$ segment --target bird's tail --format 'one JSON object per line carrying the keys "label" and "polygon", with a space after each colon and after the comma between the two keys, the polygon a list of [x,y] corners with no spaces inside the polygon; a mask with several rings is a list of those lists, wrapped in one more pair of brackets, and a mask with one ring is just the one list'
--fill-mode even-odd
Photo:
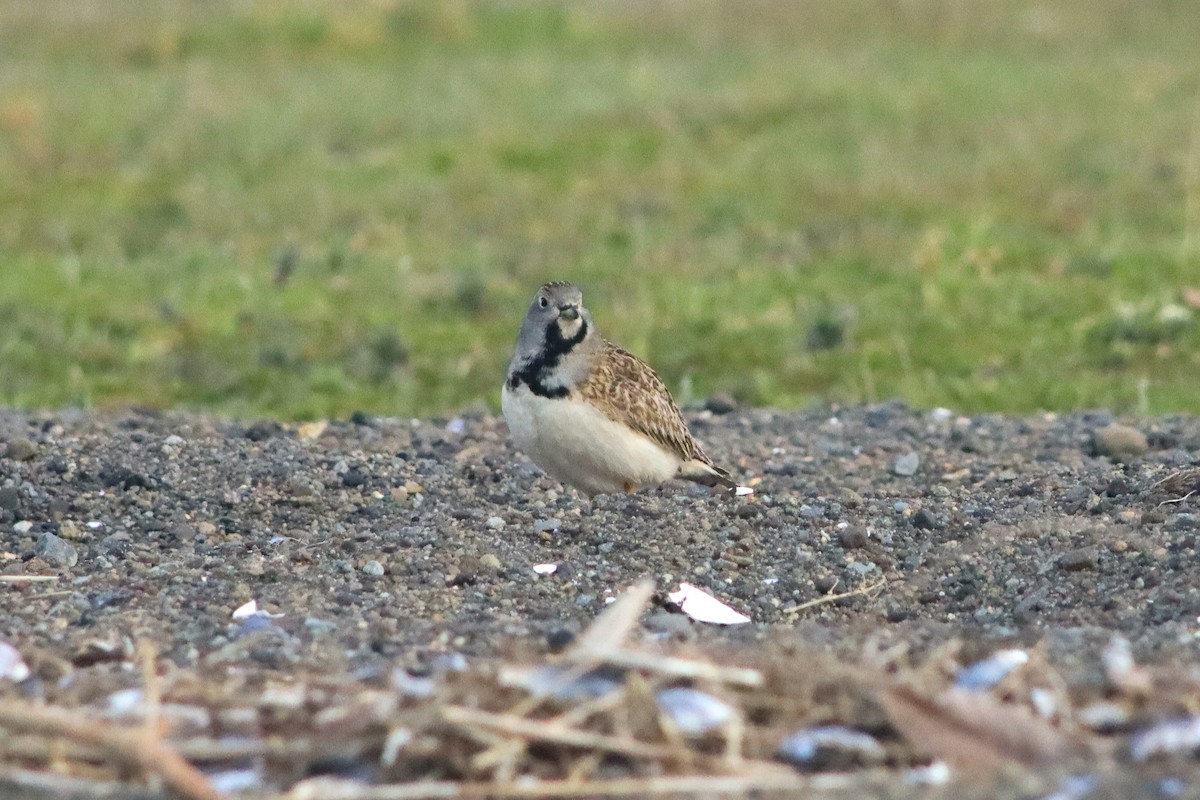
{"label": "bird's tail", "polygon": [[692,459],[681,464],[679,470],[679,477],[707,486],[720,486],[735,490],[738,484],[730,474],[725,470],[699,459]]}

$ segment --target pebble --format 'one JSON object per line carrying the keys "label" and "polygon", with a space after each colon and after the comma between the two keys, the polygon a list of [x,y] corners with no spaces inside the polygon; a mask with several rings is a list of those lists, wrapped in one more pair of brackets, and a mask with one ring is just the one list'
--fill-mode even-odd
{"label": "pebble", "polygon": [[919,455],[915,452],[911,451],[895,459],[892,472],[898,476],[906,477],[915,475],[920,465],[920,460]]}
{"label": "pebble", "polygon": [[886,751],[880,743],[869,734],[838,725],[828,725],[805,729],[790,736],[780,745],[779,754],[782,758],[810,771],[833,770],[846,770],[852,767],[881,762],[886,758]]}
{"label": "pebble", "polygon": [[20,503],[20,497],[18,491],[12,487],[0,488],[0,509],[9,510],[16,510]]}
{"label": "pebble", "polygon": [[711,695],[694,689],[679,687],[675,688],[660,689],[655,695],[659,708],[678,730],[688,735],[699,735],[722,725],[734,716],[734,711],[730,705]]}
{"label": "pebble", "polygon": [[869,535],[863,528],[856,526],[852,526],[842,530],[839,534],[839,541],[843,548],[849,549],[866,547],[869,542]]}
{"label": "pebble", "polygon": [[534,522],[534,530],[538,532],[553,532],[558,530],[561,526],[561,521],[556,518],[549,518],[551,519],[538,520]]}
{"label": "pebble", "polygon": [[487,553],[479,557],[480,566],[493,572],[499,572],[502,568],[502,564],[499,558],[495,555],[491,553]]}
{"label": "pebble", "polygon": [[1177,531],[1190,530],[1200,527],[1200,514],[1186,513],[1180,513],[1170,522],[1170,528]]}
{"label": "pebble", "polygon": [[13,526],[13,532],[20,534],[25,534],[30,532],[33,527],[33,522],[28,520],[22,520],[17,522]]}
{"label": "pebble", "polygon": [[921,508],[914,513],[911,518],[911,522],[914,528],[926,530],[941,528],[945,527],[945,521],[937,515],[925,508]]}
{"label": "pebble", "polygon": [[1093,569],[1097,566],[1098,558],[1096,550],[1090,547],[1084,547],[1063,554],[1059,559],[1058,563],[1060,568],[1067,571],[1079,571]]}
{"label": "pebble", "polygon": [[37,556],[52,566],[67,568],[73,567],[78,561],[78,554],[76,548],[67,541],[52,533],[47,532],[40,535],[36,543],[35,550]]}
{"label": "pebble", "polygon": [[341,478],[343,485],[349,488],[356,488],[362,486],[367,482],[368,476],[358,467],[351,467],[342,473]]}
{"label": "pebble", "polygon": [[377,560],[372,559],[366,562],[360,570],[365,574],[374,577],[382,577],[385,573],[385,567]]}
{"label": "pebble", "polygon": [[727,414],[736,410],[738,406],[736,399],[730,393],[723,391],[717,391],[705,401],[705,409],[714,414]]}
{"label": "pebble", "polygon": [[839,581],[834,576],[822,576],[813,580],[814,587],[819,594],[829,594],[838,585]]}
{"label": "pebble", "polygon": [[491,516],[486,520],[485,524],[488,528],[496,530],[502,530],[506,524],[504,518],[497,516]]}
{"label": "pebble", "polygon": [[16,461],[25,461],[30,459],[37,453],[37,447],[33,442],[26,438],[17,438],[8,442],[6,453],[7,457]]}
{"label": "pebble", "polygon": [[1134,458],[1143,454],[1150,448],[1146,437],[1141,431],[1134,427],[1115,422],[1094,431],[1093,436],[1093,443],[1096,454],[1119,460]]}
{"label": "pebble", "polygon": [[674,613],[663,610],[659,610],[648,614],[643,623],[647,630],[669,635],[686,636],[694,634],[694,625],[689,617],[681,613]]}
{"label": "pebble", "polygon": [[171,529],[171,534],[177,539],[182,542],[186,541],[190,541],[196,538],[198,532],[196,528],[186,523],[180,523],[175,525]]}

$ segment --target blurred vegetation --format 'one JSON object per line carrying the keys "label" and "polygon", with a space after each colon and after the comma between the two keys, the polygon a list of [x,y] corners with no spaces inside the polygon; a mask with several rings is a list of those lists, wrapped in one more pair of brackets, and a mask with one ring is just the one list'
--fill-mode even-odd
{"label": "blurred vegetation", "polygon": [[649,360],[686,401],[723,389],[750,403],[785,406],[894,397],[969,411],[1103,406],[1138,412],[1200,411],[1200,61],[1200,14],[1185,0],[759,2],[444,2],[11,0],[0,5],[0,402],[31,406],[146,404],[298,418],[351,413],[428,415],[483,402],[495,407],[513,336],[536,285],[549,278],[579,281],[604,333]]}

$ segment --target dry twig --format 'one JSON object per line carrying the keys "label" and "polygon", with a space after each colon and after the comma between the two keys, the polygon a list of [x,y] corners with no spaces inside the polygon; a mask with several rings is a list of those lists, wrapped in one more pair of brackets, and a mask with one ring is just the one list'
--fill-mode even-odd
{"label": "dry twig", "polygon": [[10,731],[62,737],[68,740],[101,748],[117,760],[146,774],[159,776],[171,789],[190,800],[219,800],[220,796],[201,772],[156,738],[148,739],[142,730],[129,730],[60,708],[40,706],[16,700],[7,699],[0,702],[0,726]]}
{"label": "dry twig", "polygon": [[807,609],[851,597],[870,594],[886,586],[889,582],[888,578],[883,578],[877,582],[866,586],[840,593],[826,595],[810,600],[784,612],[790,615],[798,614]]}

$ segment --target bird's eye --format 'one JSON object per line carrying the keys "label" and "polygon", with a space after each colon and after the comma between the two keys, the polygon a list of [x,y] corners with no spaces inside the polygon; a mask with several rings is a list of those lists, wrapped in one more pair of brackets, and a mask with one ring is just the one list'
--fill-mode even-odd
{"label": "bird's eye", "polygon": [[539,306],[542,308],[546,308],[548,305],[548,301],[546,297],[542,296],[539,299]]}

